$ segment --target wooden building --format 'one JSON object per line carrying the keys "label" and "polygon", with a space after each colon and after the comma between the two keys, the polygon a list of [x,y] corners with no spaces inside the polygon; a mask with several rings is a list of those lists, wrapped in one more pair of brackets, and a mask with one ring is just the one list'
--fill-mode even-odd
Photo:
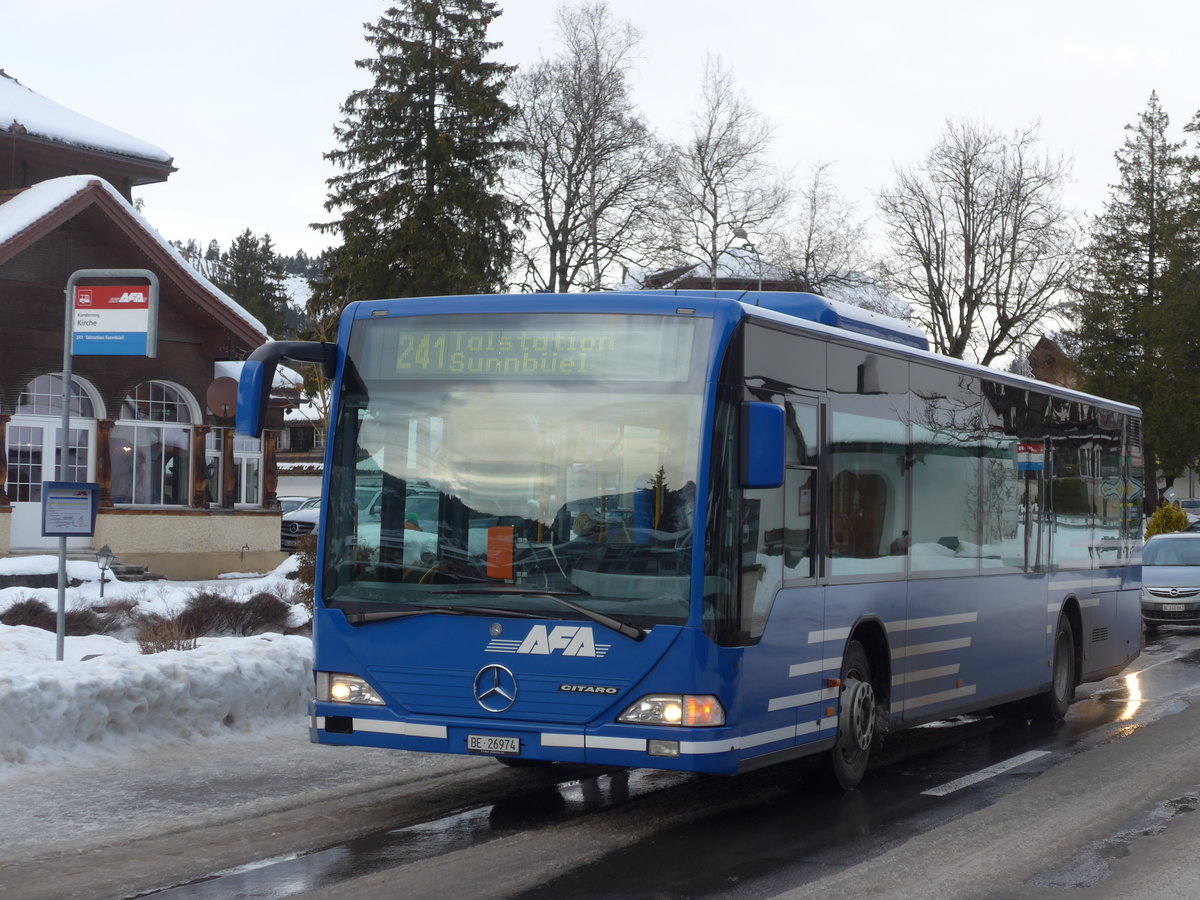
{"label": "wooden building", "polygon": [[67,283],[73,272],[85,269],[148,269],[159,277],[160,295],[156,356],[74,356],[67,460],[71,480],[99,482],[101,506],[94,537],[69,539],[69,550],[84,556],[106,543],[125,564],[140,564],[173,578],[215,577],[219,572],[261,570],[281,562],[274,453],[278,431],[268,431],[261,442],[234,436],[232,409],[219,390],[251,350],[269,338],[262,324],[196,272],[134,209],[131,193],[134,187],[165,181],[174,170],[172,158],[163,151],[64,108],[30,91],[0,71],[0,332],[5,350],[0,355],[0,555],[55,551],[58,539],[41,536],[41,482],[58,479]]}

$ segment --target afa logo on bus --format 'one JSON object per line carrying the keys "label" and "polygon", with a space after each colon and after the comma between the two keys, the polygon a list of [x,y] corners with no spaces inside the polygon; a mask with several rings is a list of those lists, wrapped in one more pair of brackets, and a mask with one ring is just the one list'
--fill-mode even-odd
{"label": "afa logo on bus", "polygon": [[534,625],[522,640],[498,638],[491,640],[485,648],[486,652],[514,653],[540,655],[551,655],[557,653],[565,656],[603,658],[612,645],[595,642],[593,628],[586,626],[573,626],[561,625],[548,628],[544,625]]}

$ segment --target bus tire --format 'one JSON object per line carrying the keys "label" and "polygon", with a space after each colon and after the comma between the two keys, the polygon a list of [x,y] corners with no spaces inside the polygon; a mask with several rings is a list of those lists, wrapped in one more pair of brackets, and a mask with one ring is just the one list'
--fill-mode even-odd
{"label": "bus tire", "polygon": [[1076,678],[1075,638],[1067,616],[1060,614],[1055,633],[1052,662],[1052,678],[1050,687],[1047,691],[1028,700],[1029,717],[1036,723],[1056,723],[1063,719],[1074,699]]}
{"label": "bus tire", "polygon": [[860,783],[866,771],[871,753],[878,745],[882,736],[879,725],[880,713],[869,660],[864,646],[859,641],[852,641],[847,644],[842,663],[837,736],[835,746],[822,757],[822,780],[828,787],[845,791],[852,790]]}

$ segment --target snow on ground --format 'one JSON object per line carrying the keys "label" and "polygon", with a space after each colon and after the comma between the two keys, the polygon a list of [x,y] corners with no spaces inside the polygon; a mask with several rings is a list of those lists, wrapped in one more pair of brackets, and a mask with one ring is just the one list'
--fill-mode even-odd
{"label": "snow on ground", "polygon": [[[131,630],[114,635],[66,636],[62,661],[56,661],[56,634],[38,628],[0,625],[0,780],[67,763],[84,765],[196,742],[218,741],[280,727],[281,721],[302,722],[311,687],[311,642],[307,637],[280,634],[201,638],[197,649],[142,655]],[[124,583],[108,578],[103,603],[128,602],[139,612],[170,616],[183,609],[189,596],[202,589],[246,600],[263,589],[287,597],[294,583],[285,577],[295,564],[291,559],[264,576],[242,574],[210,581]],[[65,592],[67,610],[100,604],[99,569],[93,561],[68,561],[68,576],[84,583]],[[57,556],[0,558],[0,574],[56,574]],[[23,599],[38,598],[55,610],[58,589],[13,587],[0,590],[0,613]],[[290,625],[302,625],[308,615],[296,605]]]}

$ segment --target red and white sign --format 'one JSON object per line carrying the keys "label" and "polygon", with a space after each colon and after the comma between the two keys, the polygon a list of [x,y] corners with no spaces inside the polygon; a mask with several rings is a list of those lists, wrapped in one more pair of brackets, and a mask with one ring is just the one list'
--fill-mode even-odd
{"label": "red and white sign", "polygon": [[73,353],[80,354],[121,355],[138,355],[146,353],[147,335],[151,327],[150,300],[150,286],[146,284],[128,285],[97,285],[79,286],[75,287],[73,326]]}
{"label": "red and white sign", "polygon": [[95,309],[131,309],[138,308],[149,310],[149,285],[133,285],[99,286],[93,285],[76,288],[76,309],[84,308]]}

